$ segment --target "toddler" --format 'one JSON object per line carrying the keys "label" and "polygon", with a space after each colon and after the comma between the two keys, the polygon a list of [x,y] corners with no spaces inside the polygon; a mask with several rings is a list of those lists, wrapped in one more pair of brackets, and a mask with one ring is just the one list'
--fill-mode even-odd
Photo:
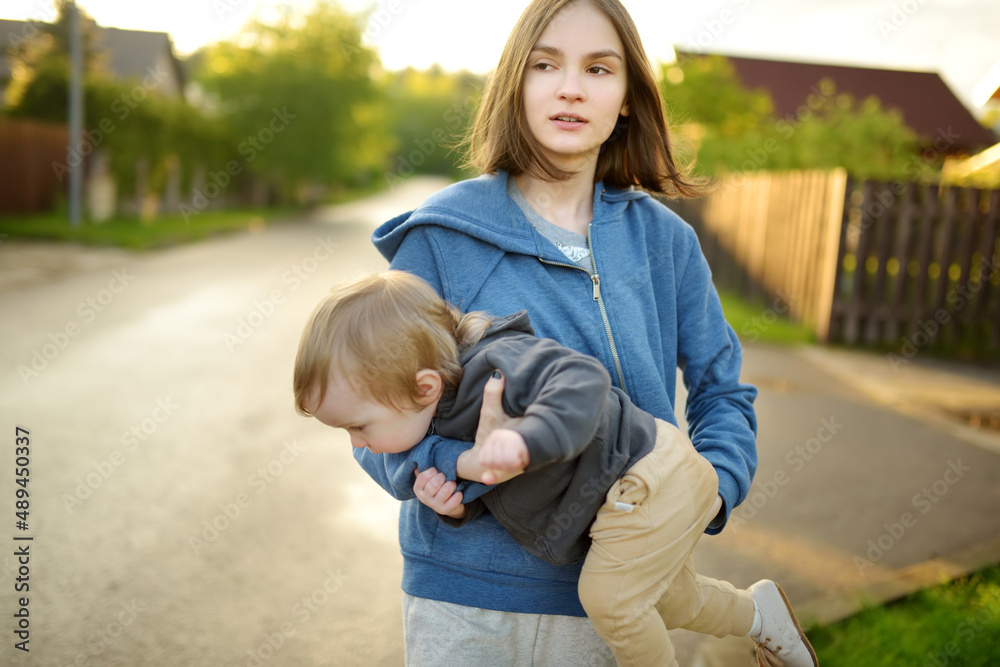
{"label": "toddler", "polygon": [[[303,333],[295,365],[294,388],[297,411],[349,432],[352,445],[380,453],[407,453],[410,469],[443,471],[450,481],[442,484],[439,475],[417,477],[417,497],[452,525],[462,525],[488,510],[525,549],[550,563],[563,564],[585,559],[579,582],[579,597],[598,634],[608,643],[620,665],[676,665],[667,630],[679,627],[716,636],[749,635],[756,641],[759,665],[818,666],[817,659],[780,586],[767,579],[745,590],[695,573],[690,554],[718,509],[716,472],[677,428],[642,411],[612,382],[600,361],[533,334],[526,311],[499,318],[480,312],[463,314],[440,298],[429,284],[407,272],[390,271],[341,284],[316,308]],[[471,447],[476,435],[484,388],[491,377],[503,377],[502,405],[506,414],[516,418]],[[421,443],[430,432],[443,437],[435,444]],[[463,483],[460,491],[456,478],[486,483]]]}

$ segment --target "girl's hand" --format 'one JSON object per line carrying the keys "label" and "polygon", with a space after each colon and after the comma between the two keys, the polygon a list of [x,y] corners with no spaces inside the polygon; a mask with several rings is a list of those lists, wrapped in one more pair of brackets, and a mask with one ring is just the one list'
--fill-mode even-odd
{"label": "girl's hand", "polygon": [[417,474],[413,489],[418,500],[439,514],[458,519],[465,517],[466,510],[462,502],[462,492],[456,492],[456,482],[447,481],[444,474],[432,467]]}
{"label": "girl's hand", "polygon": [[490,433],[503,426],[510,419],[503,410],[502,403],[502,397],[505,381],[501,373],[497,370],[492,377],[487,380],[483,392],[483,400],[475,440],[476,447],[483,445]]}
{"label": "girl's hand", "polygon": [[[494,433],[509,431],[505,428],[517,423],[522,419],[508,417],[502,408],[502,398],[505,380],[500,372],[496,372],[486,383],[483,392],[483,399],[474,447],[461,453],[457,462],[457,473],[460,478],[490,484],[500,483],[521,473],[527,463],[527,451],[525,446],[525,465],[515,470],[506,471],[500,468],[489,470],[482,465],[480,457],[484,447]],[[504,455],[504,460],[519,460],[518,454]],[[516,469],[517,463],[504,463]],[[500,439],[506,442],[509,437],[500,435]],[[503,446],[495,443],[491,448]],[[519,439],[523,440],[520,435],[515,433]]]}

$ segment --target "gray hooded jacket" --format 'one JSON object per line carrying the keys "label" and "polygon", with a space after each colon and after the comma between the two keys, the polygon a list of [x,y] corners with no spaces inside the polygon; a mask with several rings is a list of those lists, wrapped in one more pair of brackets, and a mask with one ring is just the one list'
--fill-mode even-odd
{"label": "gray hooded jacket", "polygon": [[480,342],[461,353],[463,376],[458,387],[446,392],[439,402],[433,428],[439,436],[474,442],[485,383],[497,368],[506,377],[502,404],[508,416],[524,418],[512,428],[522,434],[529,449],[529,465],[525,473],[494,487],[490,491],[466,504],[466,516],[460,520],[442,517],[448,523],[458,526],[475,518],[488,509],[513,538],[533,554],[555,565],[575,562],[584,556],[589,548],[589,528],[610,487],[634,463],[653,449],[656,430],[654,418],[634,405],[624,392],[611,386],[610,376],[601,362],[550,340],[535,337],[525,311],[495,319]]}

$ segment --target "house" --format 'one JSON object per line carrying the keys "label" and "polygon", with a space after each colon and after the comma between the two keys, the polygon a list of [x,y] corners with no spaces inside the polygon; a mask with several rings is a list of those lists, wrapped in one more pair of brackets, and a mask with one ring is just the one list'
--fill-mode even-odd
{"label": "house", "polygon": [[[931,143],[943,135],[948,138],[946,149],[940,151],[941,141],[934,146],[943,154],[969,155],[997,142],[997,136],[981,125],[936,72],[908,71],[740,57],[721,54],[729,61],[743,85],[749,89],[763,88],[770,93],[778,117],[793,120],[806,111],[811,100],[815,106],[824,96],[821,82],[828,79],[834,83],[837,93],[848,93],[860,101],[873,95],[880,99],[883,107],[899,109],[907,125]],[[695,58],[703,54],[678,52],[678,59]]]}
{"label": "house", "polygon": [[[158,89],[162,95],[183,98],[185,78],[181,63],[174,53],[170,37],[167,33],[117,29],[97,26],[96,34],[99,47],[105,51],[107,66],[112,77],[121,80],[141,80],[151,71],[160,73]],[[0,107],[6,104],[5,93],[12,77],[12,62],[7,54],[9,46],[33,34],[31,22],[0,19],[0,43],[3,47],[0,57]]]}
{"label": "house", "polygon": [[[946,179],[959,184],[969,184],[987,187],[1000,188],[1000,142],[982,152],[967,158],[946,161],[943,168],[943,175]],[[1000,60],[987,73],[978,83],[973,90],[973,101],[981,108],[991,108],[995,130],[1000,130]]]}
{"label": "house", "polygon": [[[66,187],[63,176],[71,157],[67,157],[68,141],[66,126],[58,123],[45,123],[32,119],[0,119],[0,145],[5,156],[12,156],[0,186],[0,212],[32,212],[49,208],[56,195]],[[153,81],[160,95],[180,99],[184,97],[185,77],[181,64],[175,56],[170,38],[166,33],[116,29],[96,26],[96,48],[103,51],[103,62],[108,74],[117,81],[142,83]],[[114,212],[117,198],[114,182],[107,170],[106,157],[95,150],[87,162],[85,192],[90,216],[96,220],[104,220]],[[0,107],[6,106],[6,94],[13,76],[9,47],[36,34],[34,24],[22,21],[0,20],[0,44],[4,45],[0,57]],[[97,126],[84,128],[93,132]]]}

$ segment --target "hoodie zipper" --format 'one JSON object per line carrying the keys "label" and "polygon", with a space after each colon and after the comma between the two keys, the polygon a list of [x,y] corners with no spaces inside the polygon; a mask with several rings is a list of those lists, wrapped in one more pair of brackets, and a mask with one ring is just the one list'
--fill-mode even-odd
{"label": "hoodie zipper", "polygon": [[583,271],[590,276],[593,286],[593,300],[597,302],[604,324],[621,389],[626,392],[623,374],[610,323],[600,290],[600,277],[597,271],[595,258],[591,240],[591,222],[588,226],[587,240],[593,271],[589,272],[585,269],[575,264],[553,262],[542,258],[538,258],[544,264],[567,267]]}

